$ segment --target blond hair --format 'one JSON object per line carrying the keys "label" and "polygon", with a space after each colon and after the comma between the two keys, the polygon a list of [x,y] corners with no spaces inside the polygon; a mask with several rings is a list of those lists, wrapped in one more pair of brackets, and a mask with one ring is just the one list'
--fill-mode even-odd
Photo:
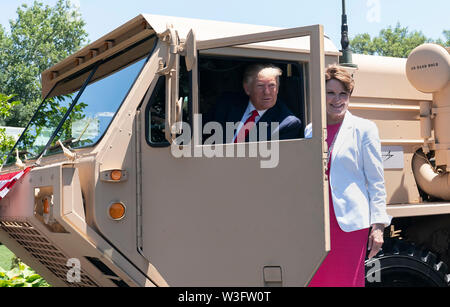
{"label": "blond hair", "polygon": [[279,79],[282,74],[283,74],[282,70],[278,67],[274,65],[270,64],[255,64],[248,66],[244,73],[243,78],[243,82],[246,84],[251,84],[260,73],[264,72],[266,74],[277,78],[277,83],[279,86]]}

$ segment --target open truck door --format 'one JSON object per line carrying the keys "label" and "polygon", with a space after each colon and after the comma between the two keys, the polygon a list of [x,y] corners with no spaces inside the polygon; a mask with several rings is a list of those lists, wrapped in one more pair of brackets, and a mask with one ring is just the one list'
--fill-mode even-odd
{"label": "open truck door", "polygon": [[[172,29],[159,34],[166,46],[160,61],[160,74],[156,75],[138,112],[137,130],[138,134],[137,155],[138,219],[137,224],[138,250],[159,272],[170,286],[306,286],[330,249],[328,211],[328,186],[325,173],[326,159],[324,85],[324,70],[325,64],[323,27],[318,25],[210,40],[196,41],[193,31],[183,43],[179,42],[176,31]],[[312,120],[314,134],[311,139],[300,138],[291,140],[235,144],[204,145],[202,138],[204,126],[201,120],[220,89],[237,81],[232,75],[246,64],[258,61],[269,62],[282,66],[287,78],[294,78],[302,91],[294,101],[302,105],[294,106],[304,126]],[[261,48],[258,43],[305,38],[311,47],[309,52],[280,53],[274,48]],[[261,154],[262,148],[274,150],[269,162],[276,161],[272,166],[268,165],[268,157]],[[189,142],[179,143],[176,137],[189,135]],[[228,73],[230,77],[220,79]],[[293,80],[282,80],[288,84]]]}

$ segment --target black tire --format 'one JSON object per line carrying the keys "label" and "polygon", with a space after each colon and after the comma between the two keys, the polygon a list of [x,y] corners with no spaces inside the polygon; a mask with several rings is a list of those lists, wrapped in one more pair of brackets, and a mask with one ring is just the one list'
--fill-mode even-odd
{"label": "black tire", "polygon": [[434,254],[429,251],[420,249],[416,247],[411,243],[396,239],[388,239],[384,244],[382,250],[373,258],[366,261],[366,287],[449,287],[450,277],[447,265],[438,259]]}

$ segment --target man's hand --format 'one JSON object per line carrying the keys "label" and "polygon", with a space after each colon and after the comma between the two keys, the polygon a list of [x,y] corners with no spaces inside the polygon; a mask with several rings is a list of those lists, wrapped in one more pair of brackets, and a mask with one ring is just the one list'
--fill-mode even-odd
{"label": "man's hand", "polygon": [[373,224],[372,227],[369,237],[368,244],[368,249],[370,252],[368,256],[369,259],[373,258],[380,250],[384,242],[383,238],[384,228],[384,224]]}

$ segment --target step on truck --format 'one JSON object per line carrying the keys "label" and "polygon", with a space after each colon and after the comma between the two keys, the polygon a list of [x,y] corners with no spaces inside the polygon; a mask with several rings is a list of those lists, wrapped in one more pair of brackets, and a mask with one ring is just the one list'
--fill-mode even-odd
{"label": "step on truck", "polygon": [[[318,25],[288,29],[152,15],[140,15],[42,73],[42,91],[43,101],[3,165],[2,174],[29,170],[0,203],[0,241],[54,286],[85,287],[107,286],[130,287],[203,286],[262,287],[307,285],[330,249],[328,207],[328,179],[325,173],[327,155],[324,69],[328,64],[339,63],[341,53]],[[374,286],[394,284],[420,284],[447,285],[448,241],[450,232],[450,206],[448,170],[450,142],[448,138],[449,53],[440,46],[433,45],[415,51],[410,60],[354,54],[351,69],[357,85],[349,107],[352,113],[373,120],[379,128],[385,164],[388,212],[395,218],[386,232],[386,245],[376,258],[367,262],[368,279],[375,276]],[[242,73],[251,63],[270,63],[282,68],[279,95],[304,126],[312,122],[314,135],[307,140],[302,133],[290,140],[228,144],[205,142],[204,135],[211,131],[203,120],[221,95],[242,91]]]}

